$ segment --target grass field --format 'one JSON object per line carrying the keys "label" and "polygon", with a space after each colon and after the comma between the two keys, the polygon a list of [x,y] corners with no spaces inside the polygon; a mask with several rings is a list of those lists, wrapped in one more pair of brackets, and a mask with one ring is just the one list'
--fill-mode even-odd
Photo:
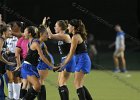
{"label": "grass field", "polygon": [[[90,74],[86,76],[85,80],[85,84],[86,86],[89,90],[94,98],[94,100],[140,100],[140,71],[129,71],[129,72],[124,74],[122,73],[112,73],[111,71],[103,70],[102,71],[98,70],[92,70]],[[57,86],[56,87],[57,77],[58,73],[56,73],[50,72],[50,73],[47,79],[46,80],[47,96],[47,100],[60,100],[58,93]],[[68,85],[70,93],[70,100],[78,100],[75,89],[74,90],[73,79],[74,75],[72,75],[70,80],[68,81]],[[7,95],[7,88],[5,88],[6,93]]]}

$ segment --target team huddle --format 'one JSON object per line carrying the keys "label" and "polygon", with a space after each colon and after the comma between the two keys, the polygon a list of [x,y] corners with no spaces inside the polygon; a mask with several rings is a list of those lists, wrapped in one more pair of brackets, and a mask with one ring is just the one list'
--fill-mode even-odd
{"label": "team huddle", "polygon": [[[22,23],[15,21],[7,24],[3,22],[0,26],[0,83],[0,100],[5,100],[4,87],[3,76],[7,79],[8,95],[9,100],[33,100],[37,97],[38,100],[47,100],[46,95],[45,80],[48,75],[48,71],[52,70],[52,71],[60,73],[58,75],[58,89],[61,100],[69,100],[69,90],[66,83],[69,78],[71,73],[74,73],[74,84],[79,100],[93,100],[88,90],[84,85],[84,76],[90,72],[91,66],[91,62],[87,52],[87,48],[86,44],[87,34],[84,23],[80,20],[76,19],[73,19],[69,21],[63,20],[58,20],[55,24],[55,33],[52,32],[47,18],[45,16],[42,23],[38,26],[29,26],[25,28],[23,34],[21,31]],[[52,56],[49,52],[45,43],[49,39],[58,40],[58,46],[59,52],[61,56],[61,63],[55,67],[54,63],[55,63]]]}

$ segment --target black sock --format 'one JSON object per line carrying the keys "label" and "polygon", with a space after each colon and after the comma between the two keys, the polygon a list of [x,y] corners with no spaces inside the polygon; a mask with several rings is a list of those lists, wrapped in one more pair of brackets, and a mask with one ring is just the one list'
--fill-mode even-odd
{"label": "black sock", "polygon": [[77,89],[77,94],[79,98],[79,100],[86,100],[85,93],[84,89],[83,88],[82,86],[81,88]]}
{"label": "black sock", "polygon": [[20,92],[20,98],[23,98],[27,92],[27,90],[25,89],[21,89]]}
{"label": "black sock", "polygon": [[69,91],[66,85],[65,85],[63,86],[62,86],[58,88],[61,100],[69,100]]}
{"label": "black sock", "polygon": [[87,100],[93,100],[88,90],[85,86],[83,86],[84,92],[85,90],[85,95]]}
{"label": "black sock", "polygon": [[40,92],[39,92],[37,97],[38,99],[39,100],[46,100],[46,90],[45,85],[42,85],[41,88]]}
{"label": "black sock", "polygon": [[28,91],[24,97],[23,96],[23,100],[34,100],[38,93],[38,92],[33,89],[33,88],[32,86],[29,90],[28,88]]}

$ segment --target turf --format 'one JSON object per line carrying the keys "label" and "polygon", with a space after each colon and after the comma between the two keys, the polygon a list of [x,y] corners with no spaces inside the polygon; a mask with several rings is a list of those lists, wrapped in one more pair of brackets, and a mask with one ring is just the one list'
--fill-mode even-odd
{"label": "turf", "polygon": [[[85,85],[89,90],[90,91],[92,96],[93,96],[94,100],[140,100],[140,71],[129,71],[129,72],[124,74],[122,73],[113,73],[110,71],[104,70],[100,71],[98,70],[94,70],[88,75],[86,75],[85,80]],[[50,73],[47,79],[46,80],[47,96],[47,100],[60,100],[58,93],[57,86],[57,77],[58,73],[56,73],[50,72]],[[73,84],[74,76],[75,75],[71,75],[71,79],[68,81],[68,85],[70,93],[70,100],[78,100],[75,89]],[[6,93],[7,95],[7,88],[5,88]]]}

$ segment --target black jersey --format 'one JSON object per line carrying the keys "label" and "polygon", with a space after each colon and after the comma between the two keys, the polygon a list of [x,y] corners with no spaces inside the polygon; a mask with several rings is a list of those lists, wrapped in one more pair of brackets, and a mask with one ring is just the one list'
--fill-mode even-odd
{"label": "black jersey", "polygon": [[43,41],[41,44],[41,48],[45,57],[51,62],[51,58],[50,57],[47,53],[46,51],[45,44]]}
{"label": "black jersey", "polygon": [[87,46],[85,41],[81,42],[83,43],[78,44],[76,50],[76,54],[85,53],[87,52]]}
{"label": "black jersey", "polygon": [[[4,74],[6,72],[5,67],[5,63],[1,61],[0,62],[0,74]],[[3,37],[0,37],[0,40],[1,38],[4,42],[2,50],[0,53],[3,54],[6,50],[6,43]]]}
{"label": "black jersey", "polygon": [[63,41],[58,41],[58,47],[60,55],[66,56],[69,52],[70,51],[70,47],[71,43],[67,43]]}
{"label": "black jersey", "polygon": [[39,40],[35,39],[32,39],[31,43],[28,43],[28,47],[29,49],[26,57],[25,60],[26,61],[35,66],[39,65],[38,64],[39,55],[37,50],[31,50],[31,48],[30,47],[33,42],[38,42],[40,44]]}

